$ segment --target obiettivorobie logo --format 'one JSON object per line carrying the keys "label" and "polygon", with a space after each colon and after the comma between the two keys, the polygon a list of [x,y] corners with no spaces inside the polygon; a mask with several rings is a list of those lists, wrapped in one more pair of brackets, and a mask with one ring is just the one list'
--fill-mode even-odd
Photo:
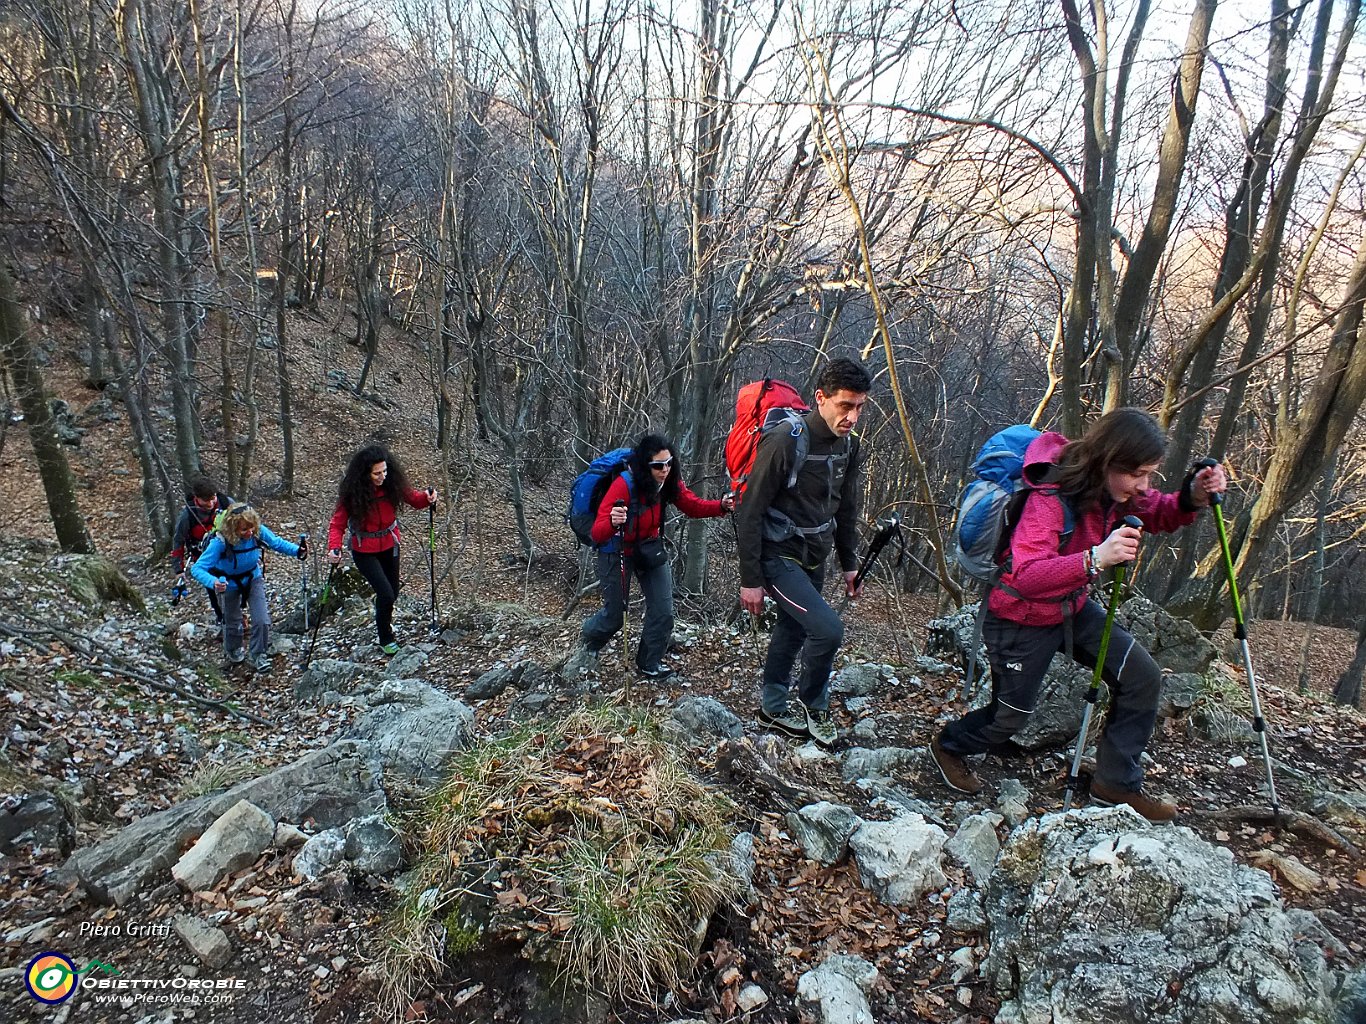
{"label": "obiettivorobie logo", "polygon": [[116,975],[120,973],[113,965],[97,960],[91,961],[84,970],[78,972],[72,959],[57,951],[48,951],[38,955],[29,963],[25,977],[26,988],[33,998],[48,1005],[56,1005],[66,1000],[76,989],[80,974],[89,974],[93,972]]}

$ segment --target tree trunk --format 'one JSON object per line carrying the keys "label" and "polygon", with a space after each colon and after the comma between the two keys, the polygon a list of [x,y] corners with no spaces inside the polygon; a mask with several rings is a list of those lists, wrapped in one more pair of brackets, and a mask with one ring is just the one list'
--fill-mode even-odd
{"label": "tree trunk", "polygon": [[[1335,449],[1325,466],[1317,503],[1310,578],[1307,585],[1309,598],[1308,607],[1302,611],[1302,618],[1307,625],[1300,656],[1298,679],[1298,691],[1302,694],[1309,693],[1310,648],[1321,610],[1325,568],[1326,519],[1336,477],[1338,454]],[[1287,579],[1287,594],[1290,583]]]}
{"label": "tree trunk", "polygon": [[59,545],[64,552],[91,554],[96,551],[78,507],[75,480],[60,441],[57,437],[41,372],[33,354],[23,313],[18,304],[14,283],[6,267],[0,266],[0,358],[14,383],[24,415]]}
{"label": "tree trunk", "polygon": [[1363,683],[1363,677],[1366,673],[1366,616],[1363,616],[1358,625],[1358,634],[1354,657],[1349,665],[1336,682],[1333,692],[1333,699],[1340,704],[1360,708]]}

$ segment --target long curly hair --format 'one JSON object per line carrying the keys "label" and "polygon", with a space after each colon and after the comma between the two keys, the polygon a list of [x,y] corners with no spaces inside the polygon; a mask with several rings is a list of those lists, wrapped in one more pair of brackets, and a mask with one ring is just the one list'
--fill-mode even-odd
{"label": "long curly hair", "polygon": [[1105,497],[1106,473],[1112,469],[1132,473],[1142,466],[1161,461],[1166,449],[1166,438],[1156,420],[1144,410],[1127,407],[1107,412],[1088,429],[1082,438],[1067,445],[1063,452],[1053,479],[1060,493],[1079,511],[1092,507]]}
{"label": "long curly hair", "polygon": [[379,462],[387,463],[387,477],[377,490],[397,506],[412,489],[406,471],[385,446],[378,444],[370,444],[355,452],[350,460],[339,489],[339,501],[353,519],[363,520],[377,502],[377,491],[370,477],[372,467]]}
{"label": "long curly hair", "polygon": [[[628,465],[632,480],[632,498],[638,505],[649,506],[661,501],[674,502],[679,492],[680,469],[677,452],[673,443],[661,435],[646,432],[637,441],[628,460]],[[668,474],[662,485],[657,485],[649,464],[657,453],[666,449],[672,459]]]}

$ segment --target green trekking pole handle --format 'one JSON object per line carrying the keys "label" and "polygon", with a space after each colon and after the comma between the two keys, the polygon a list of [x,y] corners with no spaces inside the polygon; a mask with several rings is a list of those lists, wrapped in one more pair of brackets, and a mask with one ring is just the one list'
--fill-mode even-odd
{"label": "green trekking pole handle", "polygon": [[[1095,706],[1097,702],[1112,629],[1121,595],[1128,564],[1116,565],[1105,622],[1101,636],[1091,684],[1085,696],[1085,708],[1066,785],[1063,814],[1070,810],[1073,795],[1079,786],[1080,763]],[[1143,523],[1136,516],[1125,516],[1120,525],[1142,530]]]}
{"label": "green trekking pole handle", "polygon": [[[1255,673],[1250,652],[1247,627],[1236,581],[1236,573],[1231,553],[1226,524],[1222,511],[1222,494],[1213,493],[1208,496],[1214,512],[1216,529],[1220,543],[1222,560],[1228,583],[1235,625],[1234,634],[1238,641],[1249,688],[1253,718],[1252,725],[1259,739],[1274,821],[1280,820],[1279,803],[1268,746],[1266,721],[1262,714]],[[1206,458],[1197,461],[1194,465],[1195,472],[1217,465],[1216,459]]]}

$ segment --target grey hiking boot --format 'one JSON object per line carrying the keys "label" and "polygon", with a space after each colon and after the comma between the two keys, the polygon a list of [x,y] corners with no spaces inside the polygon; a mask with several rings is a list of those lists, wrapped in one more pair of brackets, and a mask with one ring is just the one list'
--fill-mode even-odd
{"label": "grey hiking boot", "polygon": [[807,718],[804,709],[788,707],[781,712],[774,714],[769,712],[761,707],[757,715],[758,722],[765,727],[799,738],[805,738],[809,737]]}
{"label": "grey hiking boot", "polygon": [[228,652],[228,661],[233,664],[240,664],[244,662],[246,658],[246,649],[240,647]]}
{"label": "grey hiking boot", "polygon": [[940,741],[940,736],[935,736],[930,745],[930,753],[946,784],[955,791],[972,795],[980,792],[983,787],[982,781],[966,763],[963,758],[944,749]]}
{"label": "grey hiking boot", "polygon": [[250,663],[253,670],[258,673],[269,672],[272,668],[272,659],[269,654],[264,653],[252,658]]}
{"label": "grey hiking boot", "polygon": [[820,710],[806,707],[806,722],[809,735],[820,746],[828,748],[834,745],[839,736],[831,714],[828,710]]}

